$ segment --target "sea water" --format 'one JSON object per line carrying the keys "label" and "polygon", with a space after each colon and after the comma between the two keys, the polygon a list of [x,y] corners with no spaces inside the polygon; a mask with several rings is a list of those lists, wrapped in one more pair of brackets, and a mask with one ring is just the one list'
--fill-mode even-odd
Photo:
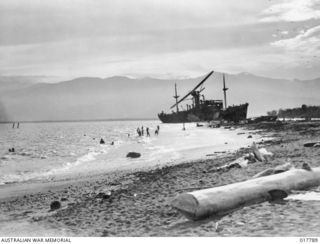
{"label": "sea water", "polygon": [[[248,134],[238,135],[239,130],[230,130],[219,128],[198,127],[193,123],[185,124],[185,131],[182,124],[163,124],[159,121],[110,121],[106,122],[76,122],[42,123],[20,123],[20,128],[12,128],[12,124],[0,124],[0,185],[34,181],[48,181],[69,179],[96,175],[115,171],[145,168],[179,163],[190,160],[204,158],[218,151],[230,151],[250,145],[254,141],[262,139],[254,134],[252,138],[248,139]],[[137,152],[141,154],[140,158],[126,158],[127,152]],[[139,137],[135,129],[144,127],[144,136]],[[154,133],[158,125],[160,126],[159,136]],[[150,129],[150,137],[146,136],[146,127]],[[14,148],[16,152],[9,152],[9,148]],[[100,144],[100,139],[104,140],[105,144]]]}

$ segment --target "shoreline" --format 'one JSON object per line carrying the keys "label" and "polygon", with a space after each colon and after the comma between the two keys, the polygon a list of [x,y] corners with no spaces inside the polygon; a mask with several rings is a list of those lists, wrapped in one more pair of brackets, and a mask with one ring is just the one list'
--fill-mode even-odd
{"label": "shoreline", "polygon": [[[251,149],[245,148],[213,158],[203,159],[151,169],[145,171],[127,172],[116,177],[106,175],[86,181],[65,182],[58,186],[43,187],[41,192],[21,195],[17,197],[0,198],[0,210],[10,216],[5,220],[18,228],[17,222],[22,220],[28,223],[21,227],[28,230],[27,225],[47,226],[41,235],[53,234],[59,236],[66,234],[72,236],[266,236],[319,235],[315,228],[310,228],[310,223],[303,222],[303,228],[297,229],[289,229],[301,226],[301,218],[305,221],[302,215],[296,216],[298,212],[312,219],[311,210],[305,209],[301,202],[293,201],[288,201],[287,206],[276,206],[271,203],[249,206],[221,218],[193,222],[187,220],[170,206],[170,200],[179,193],[218,186],[245,180],[267,168],[285,163],[289,161],[298,168],[310,150],[303,147],[302,142],[318,138],[320,131],[320,123],[312,122],[312,126],[308,123],[262,124],[240,126],[248,130],[262,130],[256,133],[273,137],[273,139],[258,144],[275,154],[267,163],[257,162],[245,168],[236,168],[223,172],[214,172],[213,169],[231,162],[244,155]],[[273,221],[265,221],[271,218],[280,219],[287,215],[294,222],[294,226],[290,226],[287,222],[280,228],[275,228]],[[320,165],[320,156],[319,149],[314,149],[307,161],[313,167]],[[59,200],[62,205],[61,209],[50,211],[50,202],[54,200]],[[215,229],[215,224],[218,220],[223,229],[218,233]],[[18,235],[22,232],[17,229],[8,235]],[[258,224],[248,227],[248,223],[253,223],[258,220]],[[5,221],[0,221],[0,225],[6,225]],[[306,204],[309,209],[313,202]],[[0,235],[6,234],[0,231]],[[277,212],[280,208],[281,213]]]}

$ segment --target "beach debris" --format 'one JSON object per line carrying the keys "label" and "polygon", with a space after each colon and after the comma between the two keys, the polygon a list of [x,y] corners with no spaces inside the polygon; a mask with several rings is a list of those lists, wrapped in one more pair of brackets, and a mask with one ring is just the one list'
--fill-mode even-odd
{"label": "beach debris", "polygon": [[63,201],[67,201],[68,199],[64,197],[63,197],[59,200]]}
{"label": "beach debris", "polygon": [[99,192],[96,196],[96,198],[105,199],[110,199],[111,195],[112,195],[112,191],[107,191],[105,192]]}
{"label": "beach debris", "polygon": [[126,156],[127,157],[134,158],[138,158],[142,155],[140,153],[136,152],[129,152]]}
{"label": "beach debris", "polygon": [[246,160],[242,161],[242,158],[239,159],[232,162],[219,167],[213,169],[208,172],[222,172],[220,171],[224,172],[234,168],[239,168],[246,167],[248,163],[248,161]]}
{"label": "beach debris", "polygon": [[242,135],[246,133],[244,132],[241,132],[237,133],[237,135]]}
{"label": "beach debris", "polygon": [[251,147],[251,148],[256,159],[261,162],[264,161],[264,157],[263,156],[258,149],[254,141]]}
{"label": "beach debris", "polygon": [[207,218],[211,216],[223,216],[233,211],[242,207],[267,201],[281,199],[287,196],[287,194],[295,190],[301,190],[308,189],[311,187],[316,187],[320,185],[320,167],[314,168],[310,171],[298,169],[293,169],[279,174],[267,176],[265,177],[252,179],[245,181],[217,187],[180,194],[171,201],[171,206],[177,210],[189,219],[196,220]]}
{"label": "beach debris", "polygon": [[113,142],[112,140],[111,145],[114,145],[114,141]]}
{"label": "beach debris", "polygon": [[105,142],[101,137],[100,142],[100,144],[105,144]]}
{"label": "beach debris", "polygon": [[[224,165],[210,170],[209,172],[221,172],[219,171],[225,172],[233,168],[246,168],[248,165],[256,162],[256,159],[253,153],[249,153],[235,160],[234,161]],[[211,156],[215,154],[213,154],[209,154],[205,156]]]}
{"label": "beach debris", "polygon": [[269,168],[253,176],[252,178],[257,178],[270,175],[282,173],[289,170],[293,168],[292,164],[290,163],[285,163],[285,164],[277,166],[278,167],[273,168]]}
{"label": "beach debris", "polygon": [[281,173],[292,169],[295,167],[289,162],[278,166],[274,168],[274,173],[276,174]]}
{"label": "beach debris", "polygon": [[252,138],[252,135],[250,135],[246,138]]}
{"label": "beach debris", "polygon": [[242,168],[244,168],[248,166],[249,160],[245,160],[244,158],[240,158],[237,162],[241,167]]}
{"label": "beach debris", "polygon": [[244,160],[248,160],[248,163],[251,164],[256,162],[256,159],[253,153],[249,153],[244,156]]}
{"label": "beach debris", "polygon": [[15,148],[12,147],[11,149],[10,147],[8,151],[11,152],[15,152]]}
{"label": "beach debris", "polygon": [[252,177],[253,178],[257,178],[270,175],[274,174],[274,169],[270,168],[269,168],[265,170],[264,170],[261,172],[260,172]]}
{"label": "beach debris", "polygon": [[319,146],[317,145],[320,144],[319,140],[318,142],[310,142],[304,143],[304,147],[314,147],[315,145]]}
{"label": "beach debris", "polygon": [[316,145],[315,143],[313,147],[320,147],[320,143],[316,143]]}
{"label": "beach debris", "polygon": [[268,151],[264,148],[260,148],[259,151],[263,156],[272,156],[273,154],[273,153]]}
{"label": "beach debris", "polygon": [[304,162],[305,163],[303,163],[301,168],[308,171],[312,171],[312,170],[309,164]]}
{"label": "beach debris", "polygon": [[216,221],[215,226],[215,231],[218,233],[222,231],[223,229],[223,228],[218,221],[217,223]]}
{"label": "beach debris", "polygon": [[56,201],[52,201],[50,205],[50,210],[53,211],[58,209],[61,208],[61,204],[60,201],[54,200]]}

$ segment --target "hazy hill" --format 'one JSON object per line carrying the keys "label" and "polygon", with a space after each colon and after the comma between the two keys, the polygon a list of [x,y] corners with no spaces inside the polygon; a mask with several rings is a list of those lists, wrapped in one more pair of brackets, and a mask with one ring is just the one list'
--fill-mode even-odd
{"label": "hazy hill", "polygon": [[[12,76],[10,82],[5,82],[0,79],[0,120],[65,120],[123,118],[156,118],[158,111],[169,111],[169,107],[174,103],[173,97],[174,93],[174,83],[178,83],[178,93],[182,96],[196,85],[202,78],[182,80],[163,80],[150,78],[140,79],[131,79],[126,77],[117,76],[103,79],[91,77],[83,77],[68,81],[56,83],[38,83],[22,82],[22,78],[17,79]],[[226,75],[227,88],[229,86],[227,101],[229,105],[249,102],[249,116],[264,114],[273,109],[285,108],[301,106],[301,104],[314,105],[320,105],[320,79],[303,81],[299,80],[294,81],[261,77],[246,73],[234,75]],[[205,84],[204,94],[207,98],[222,99],[222,74],[214,73]],[[7,86],[12,82],[9,90]]]}

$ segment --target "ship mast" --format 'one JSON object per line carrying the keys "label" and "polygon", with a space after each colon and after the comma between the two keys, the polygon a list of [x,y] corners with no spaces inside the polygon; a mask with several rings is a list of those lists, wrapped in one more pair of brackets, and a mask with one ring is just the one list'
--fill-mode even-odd
{"label": "ship mast", "polygon": [[174,97],[176,101],[176,107],[177,113],[179,113],[178,100],[179,96],[177,94],[177,86],[175,82],[175,96]]}
{"label": "ship mast", "polygon": [[223,74],[223,87],[224,97],[224,101],[225,108],[226,110],[227,106],[226,91],[229,89],[227,87],[226,89],[225,80],[225,74]]}
{"label": "ship mast", "polygon": [[211,71],[196,87],[183,97],[183,98],[178,101],[176,99],[176,103],[169,108],[171,109],[176,106],[181,102],[185,100],[189,95],[192,95],[195,99],[195,97],[199,97],[200,92],[201,92],[205,89],[203,88],[198,91],[196,91],[213,73],[214,71]]}

